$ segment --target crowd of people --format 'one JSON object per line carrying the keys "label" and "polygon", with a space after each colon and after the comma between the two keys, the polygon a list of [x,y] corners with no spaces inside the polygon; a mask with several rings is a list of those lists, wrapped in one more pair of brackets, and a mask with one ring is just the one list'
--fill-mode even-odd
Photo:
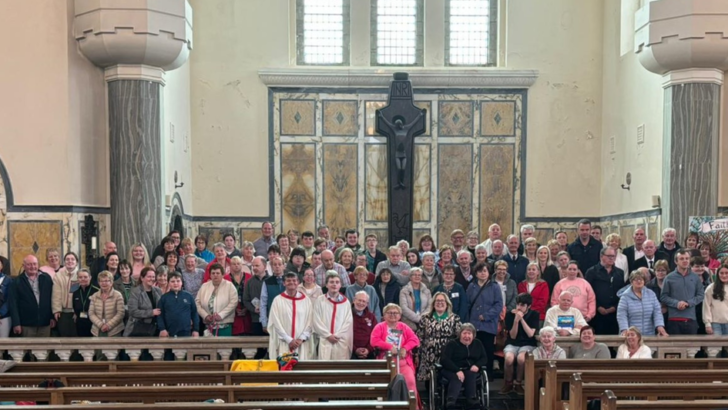
{"label": "crowd of people", "polygon": [[[650,349],[642,344],[642,335],[699,334],[728,335],[727,263],[718,261],[712,244],[691,233],[682,247],[673,228],[664,229],[659,245],[638,228],[633,234],[634,245],[622,249],[619,234],[609,234],[602,243],[601,228],[584,219],[577,224],[578,237],[569,244],[566,232],[559,231],[545,244],[539,244],[530,225],[521,226],[519,234],[501,238],[501,228],[495,223],[488,228],[488,238],[479,238],[477,232],[453,231],[449,243],[438,247],[430,235],[423,236],[415,248],[404,240],[381,252],[376,235],[367,235],[362,245],[355,229],[332,239],[326,226],[299,234],[295,230],[275,236],[272,223],[264,222],[260,238],[236,248],[236,238],[229,233],[209,248],[205,235],[182,239],[180,232],[172,231],[150,255],[143,243],[133,244],[127,257],[120,257],[113,242],[105,243],[102,255],[90,269],[81,268],[77,254],[48,249],[44,266],[31,254],[24,258],[22,272],[16,277],[0,275],[0,337],[50,337],[158,336],[162,337],[270,335],[269,347],[256,351],[256,358],[295,352],[301,360],[319,359],[336,360],[376,358],[393,352],[410,389],[416,391],[416,382],[429,380],[434,364],[441,363],[453,395],[464,385],[467,398],[474,399],[474,377],[483,366],[491,376],[496,350],[504,352],[504,392],[523,393],[523,364],[529,351],[539,358],[563,358],[568,354],[557,345],[558,336],[580,336],[581,344],[567,356],[581,358],[651,358]],[[624,335],[625,343],[614,353],[595,341],[595,335]]]}

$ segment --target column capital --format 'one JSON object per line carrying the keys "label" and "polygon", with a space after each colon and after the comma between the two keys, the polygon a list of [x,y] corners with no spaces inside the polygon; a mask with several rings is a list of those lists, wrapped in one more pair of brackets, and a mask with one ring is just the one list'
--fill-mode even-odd
{"label": "column capital", "polygon": [[672,71],[699,68],[713,68],[728,71],[728,2],[721,0],[654,0],[635,13],[635,52],[641,64],[649,71],[659,74],[665,74]]}
{"label": "column capital", "polygon": [[140,64],[119,64],[105,68],[105,78],[107,82],[110,82],[120,80],[144,80],[159,83],[164,86],[165,84],[165,71],[158,67]]}
{"label": "column capital", "polygon": [[137,65],[155,67],[164,70],[173,70],[183,65],[187,60],[192,47],[192,9],[187,0],[134,0],[75,0],[75,15],[73,33],[82,53],[97,66],[104,68],[120,65]]}
{"label": "column capital", "polygon": [[701,68],[696,68],[692,69],[674,70],[663,75],[663,88],[667,88],[674,85],[690,83],[705,83],[721,85],[722,87],[724,80],[724,73],[721,69]]}

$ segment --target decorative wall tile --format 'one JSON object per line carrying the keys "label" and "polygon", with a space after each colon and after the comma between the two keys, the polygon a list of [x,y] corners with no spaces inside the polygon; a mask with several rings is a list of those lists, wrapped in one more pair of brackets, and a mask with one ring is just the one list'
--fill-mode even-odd
{"label": "decorative wall tile", "polygon": [[432,107],[432,101],[415,101],[414,104],[419,108],[426,110],[426,127],[425,131],[424,136],[431,136],[431,129]]}
{"label": "decorative wall tile", "polygon": [[332,236],[343,235],[346,229],[358,227],[357,208],[358,210],[357,186],[358,165],[357,144],[324,144],[323,153],[323,172],[324,178],[323,197],[324,221],[330,228]]}
{"label": "decorative wall tile", "polygon": [[359,127],[358,124],[358,101],[323,100],[323,135],[348,136],[357,136]]}
{"label": "decorative wall tile", "polygon": [[431,235],[431,230],[429,229],[413,229],[413,240],[411,244],[410,243],[411,247],[418,248],[420,240],[424,235]]}
{"label": "decorative wall tile", "polygon": [[489,226],[493,223],[498,223],[501,227],[503,239],[513,232],[514,211],[514,183],[515,179],[514,170],[514,154],[515,148],[513,144],[482,144],[480,148],[480,230],[481,238],[486,238]]}
{"label": "decorative wall tile", "polygon": [[315,119],[315,100],[288,100],[282,99],[280,102],[280,135],[297,135],[310,136],[316,134]]}
{"label": "decorative wall tile", "polygon": [[473,101],[440,101],[438,109],[439,113],[438,123],[439,129],[439,136],[465,136],[470,137],[473,133]]}
{"label": "decorative wall tile", "polygon": [[469,144],[448,144],[446,145],[439,145],[438,162],[439,175],[437,200],[438,204],[438,219],[437,224],[439,241],[443,242],[443,238],[448,238],[453,229],[461,229],[467,232],[472,226],[472,192],[473,146]]}
{"label": "decorative wall tile", "polygon": [[415,144],[415,151],[413,200],[414,206],[414,222],[427,221],[431,219],[430,209],[432,196],[431,191],[431,149],[429,144]]}
{"label": "decorative wall tile", "polygon": [[[244,241],[252,242],[256,241],[260,236],[261,238],[261,233],[260,228],[240,228],[239,242],[241,246]],[[274,228],[274,232],[280,233]]]}
{"label": "decorative wall tile", "polygon": [[45,264],[45,258],[46,250],[53,248],[57,248],[62,256],[64,252],[63,242],[62,221],[59,220],[55,221],[8,221],[10,253],[10,259],[14,274],[22,270],[24,256],[31,254],[35,255],[38,259],[40,267]]}
{"label": "decorative wall tile", "polygon": [[633,245],[634,243],[633,237],[635,229],[636,229],[634,225],[625,225],[620,227],[621,246],[624,248]]}
{"label": "decorative wall tile", "polygon": [[661,237],[658,232],[658,227],[657,223],[650,223],[648,227],[647,234],[647,238],[652,240],[659,244],[661,240]]}
{"label": "decorative wall tile", "polygon": [[365,101],[365,135],[371,136],[375,135],[379,135],[376,131],[376,110],[380,109],[386,106],[386,101]]}
{"label": "decorative wall tile", "polygon": [[[213,226],[205,227],[202,226],[198,228],[198,233],[206,236],[208,243],[207,248],[212,251],[212,249],[215,243],[223,243],[223,236],[228,233],[236,234],[235,228],[231,226],[227,227],[211,227]],[[237,234],[236,236],[236,242],[238,241]]]}
{"label": "decorative wall tile", "polygon": [[515,136],[515,130],[516,104],[512,101],[485,101],[481,103],[481,132],[483,136]]}
{"label": "decorative wall tile", "polygon": [[364,238],[368,235],[373,234],[377,236],[378,243],[377,248],[383,252],[387,253],[387,248],[389,247],[388,238],[388,229],[364,229]]}
{"label": "decorative wall tile", "polygon": [[383,144],[365,144],[365,151],[365,221],[387,222],[388,218],[388,173],[387,146]]}
{"label": "decorative wall tile", "polygon": [[[543,246],[547,245],[548,241],[554,238],[554,228],[536,228],[534,232],[534,236],[537,240],[537,243]],[[486,231],[486,235],[482,238],[487,238],[487,228]],[[506,237],[505,235],[501,237]]]}
{"label": "decorative wall tile", "polygon": [[316,204],[316,153],[314,144],[281,144],[281,171],[282,213],[281,230],[286,233],[290,228],[303,232],[309,230],[314,231],[316,222],[315,216]]}

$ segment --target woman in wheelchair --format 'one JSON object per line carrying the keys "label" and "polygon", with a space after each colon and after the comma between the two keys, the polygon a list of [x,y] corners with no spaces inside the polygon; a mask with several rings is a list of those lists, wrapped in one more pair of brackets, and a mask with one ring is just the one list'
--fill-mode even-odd
{"label": "woman in wheelchair", "polygon": [[443,375],[447,380],[447,408],[451,407],[457,402],[462,386],[469,406],[475,406],[481,404],[476,394],[476,379],[481,370],[487,363],[487,357],[486,352],[480,341],[475,338],[476,330],[472,324],[466,323],[460,327],[458,338],[449,342],[443,350],[440,361]]}

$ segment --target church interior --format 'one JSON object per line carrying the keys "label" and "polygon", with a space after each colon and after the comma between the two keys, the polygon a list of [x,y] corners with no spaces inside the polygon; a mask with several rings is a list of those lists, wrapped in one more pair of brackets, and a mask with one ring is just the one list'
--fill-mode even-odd
{"label": "church interior", "polygon": [[[682,245],[704,220],[717,230],[728,215],[728,98],[723,88],[728,62],[728,2],[717,0],[1,0],[0,11],[0,254],[7,278],[22,275],[29,254],[45,266],[47,251],[75,254],[80,267],[92,268],[110,241],[123,261],[142,243],[150,255],[170,231],[185,239],[204,235],[209,252],[232,232],[236,250],[258,240],[268,222],[277,234],[316,232],[326,225],[332,242],[354,230],[362,247],[371,235],[384,255],[394,245],[390,195],[394,188],[391,136],[379,135],[377,111],[387,107],[394,73],[408,73],[414,106],[424,110],[424,132],[412,139],[408,178],[412,204],[408,235],[411,249],[427,238],[439,247],[450,243],[455,231],[487,241],[495,223],[505,246],[510,234],[520,240],[524,225],[542,246],[564,231],[568,244],[579,242],[582,221],[599,226],[602,240],[617,233],[621,248],[634,247],[636,234],[660,244],[670,227]],[[563,402],[586,409],[586,398],[601,397],[602,409],[689,408],[645,398],[600,378],[597,369],[619,375],[634,384],[672,367],[659,358],[652,369],[629,359],[613,368],[583,360],[551,366],[538,359],[526,363],[525,394],[499,395],[503,379],[490,383],[490,408],[560,408]],[[720,380],[725,341],[704,335],[707,345],[694,340],[701,335],[646,339],[657,357],[687,357],[685,397],[703,397],[706,370]],[[0,351],[24,374],[39,371],[50,350],[70,351],[50,373],[107,372],[107,364],[78,362],[78,371],[63,366],[72,353],[94,360],[105,347],[110,364],[123,357],[113,344],[84,345],[22,344],[17,337],[0,338]],[[258,335],[245,342],[221,340],[206,348],[181,339],[155,339],[153,347],[132,340],[125,350],[160,359],[176,349],[186,357],[213,360],[199,371],[227,371],[227,355],[269,346]],[[0,372],[0,402],[34,397]],[[361,399],[360,407],[331,403],[299,403],[311,408],[368,408],[365,398],[376,397],[358,387],[341,395]],[[250,395],[238,387],[197,386],[230,402]],[[260,394],[308,395],[313,402],[330,397],[304,385],[282,393],[260,387]],[[717,260],[728,255],[728,236],[716,236],[710,254]],[[183,378],[187,369],[177,360],[159,368]],[[318,367],[301,361],[301,372],[342,371],[347,367]],[[582,387],[585,393],[562,396],[560,383]],[[420,383],[420,405],[435,410],[424,384]],[[614,351],[625,339],[616,334],[601,338]],[[148,406],[155,394],[151,386],[137,388]],[[597,373],[591,379],[572,376],[587,367]],[[84,397],[71,391],[58,405]],[[405,407],[399,400],[391,408],[423,408],[409,401]],[[272,403],[230,408],[279,408]],[[717,408],[728,390],[710,400]],[[124,371],[139,372],[141,368],[132,362]],[[284,383],[307,383],[291,375]],[[391,370],[372,360],[372,369]],[[120,372],[109,379],[124,383]],[[578,337],[563,344],[579,345]]]}

